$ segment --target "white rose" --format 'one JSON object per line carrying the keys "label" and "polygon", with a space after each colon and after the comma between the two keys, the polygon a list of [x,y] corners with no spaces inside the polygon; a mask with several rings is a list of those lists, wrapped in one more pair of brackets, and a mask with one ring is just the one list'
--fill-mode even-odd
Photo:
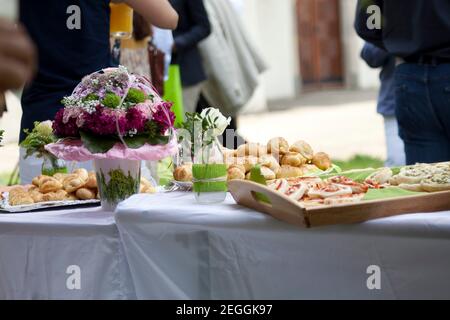
{"label": "white rose", "polygon": [[49,120],[37,124],[36,131],[43,136],[48,136],[52,134],[53,130],[52,128],[53,122]]}
{"label": "white rose", "polygon": [[222,135],[231,122],[231,118],[226,118],[218,109],[214,108],[206,108],[208,109],[204,109],[201,113],[201,117],[204,118],[209,117],[212,123],[214,123],[214,124],[216,128],[213,129],[212,135],[215,137]]}

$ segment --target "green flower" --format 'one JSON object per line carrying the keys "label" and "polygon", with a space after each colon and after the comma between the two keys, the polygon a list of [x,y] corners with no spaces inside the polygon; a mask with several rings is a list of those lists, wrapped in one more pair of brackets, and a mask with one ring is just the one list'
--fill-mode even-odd
{"label": "green flower", "polygon": [[115,109],[119,107],[121,103],[121,98],[117,95],[113,93],[107,93],[101,102],[106,107],[110,108]]}
{"label": "green flower", "polygon": [[92,94],[89,94],[85,97],[83,98],[83,102],[94,101],[99,100],[99,98],[96,94],[90,93]]}
{"label": "green flower", "polygon": [[125,99],[125,102],[128,102],[133,104],[137,104],[145,102],[146,98],[146,96],[144,92],[138,89],[132,88],[128,91],[128,93]]}

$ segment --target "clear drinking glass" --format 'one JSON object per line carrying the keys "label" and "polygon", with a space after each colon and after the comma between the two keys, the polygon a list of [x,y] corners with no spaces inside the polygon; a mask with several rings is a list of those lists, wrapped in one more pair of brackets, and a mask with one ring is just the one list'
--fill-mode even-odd
{"label": "clear drinking glass", "polygon": [[111,13],[110,18],[110,35],[117,39],[128,39],[132,37],[133,29],[133,9],[127,5],[122,3],[115,4],[111,3],[110,6]]}

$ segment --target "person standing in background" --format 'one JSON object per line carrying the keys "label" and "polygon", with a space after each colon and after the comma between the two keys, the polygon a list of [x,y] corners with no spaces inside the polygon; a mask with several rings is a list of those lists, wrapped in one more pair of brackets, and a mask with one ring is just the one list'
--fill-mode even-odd
{"label": "person standing in background", "polygon": [[[62,108],[61,101],[63,97],[69,95],[84,76],[112,65],[112,60],[110,42],[110,2],[124,2],[139,13],[148,21],[161,27],[174,29],[178,21],[178,16],[167,0],[125,0],[121,1],[99,0],[78,0],[75,5],[72,0],[20,0],[20,20],[26,27],[39,52],[39,61],[38,72],[32,81],[25,87],[22,97],[21,141],[25,138],[24,129],[33,129],[35,121],[53,120],[56,113]],[[24,158],[25,150],[21,147],[20,166],[21,183],[30,183],[33,177],[39,175],[42,161],[34,157]],[[91,165],[85,164],[88,169]]]}
{"label": "person standing in background", "polygon": [[395,88],[394,84],[395,62],[395,57],[391,55],[383,49],[379,48],[372,44],[366,43],[361,52],[362,59],[372,68],[381,68],[380,77],[381,85],[378,99],[377,112],[383,116],[384,122],[385,135],[387,150],[387,159],[385,165],[389,167],[403,166],[406,162],[403,142],[399,136],[397,120],[395,114]]}
{"label": "person standing in background", "polygon": [[211,29],[207,13],[204,6],[203,0],[170,0],[170,2],[177,12],[180,18],[178,26],[173,32],[174,39],[173,52],[173,63],[180,65],[181,78],[183,89],[183,103],[185,112],[195,112],[197,103],[201,92],[203,82],[207,79],[202,60],[197,45],[210,34]]}
{"label": "person standing in background", "polygon": [[[390,54],[397,57],[394,83],[396,104],[396,115],[398,122],[400,135],[405,144],[406,164],[443,162],[450,160],[450,45],[449,37],[450,31],[450,1],[434,0],[421,1],[417,0],[370,0],[358,0],[355,23],[355,30],[361,38],[385,50]],[[369,6],[376,6],[380,12],[373,12]]]}

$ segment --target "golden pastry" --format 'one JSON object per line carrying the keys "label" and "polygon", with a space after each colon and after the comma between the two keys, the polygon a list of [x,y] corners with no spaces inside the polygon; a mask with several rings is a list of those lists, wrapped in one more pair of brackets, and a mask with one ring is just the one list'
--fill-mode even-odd
{"label": "golden pastry", "polygon": [[97,183],[96,174],[94,172],[90,172],[88,175],[88,179],[84,187],[88,188],[93,189],[97,188]]}
{"label": "golden pastry", "polygon": [[38,203],[43,202],[43,193],[42,193],[37,190],[33,190],[28,192],[29,196],[32,198],[35,203]]}
{"label": "golden pastry", "polygon": [[50,179],[44,181],[46,182],[41,183],[40,188],[39,186],[39,191],[43,193],[56,192],[62,189],[63,187],[62,183],[57,180],[57,179],[52,178]]}
{"label": "golden pastry", "polygon": [[81,178],[77,176],[70,175],[70,176],[65,179],[63,185],[64,189],[69,193],[72,193],[81,188],[85,186],[86,181]]}
{"label": "golden pastry", "polygon": [[38,184],[37,186],[39,187],[48,181],[57,180],[52,177],[45,175],[41,175],[38,180]]}
{"label": "golden pastry", "polygon": [[308,160],[299,153],[295,152],[288,152],[288,153],[284,155],[281,159],[281,164],[284,165],[288,165],[296,167],[299,167],[307,163]]}
{"label": "golden pastry", "polygon": [[32,184],[35,186],[39,187],[39,181],[42,176],[36,176],[38,177],[34,177],[32,180]]}
{"label": "golden pastry", "polygon": [[92,190],[85,188],[81,188],[77,190],[75,194],[78,199],[83,200],[88,200],[95,199],[96,197],[96,192],[95,192]]}
{"label": "golden pastry", "polygon": [[328,170],[332,165],[331,159],[330,159],[329,155],[323,152],[315,153],[312,159],[312,163],[322,170]]}
{"label": "golden pastry", "polygon": [[259,164],[270,169],[274,172],[278,172],[280,165],[276,158],[271,155],[264,155],[258,159],[259,163]]}
{"label": "golden pastry", "polygon": [[313,160],[314,152],[312,148],[307,142],[300,140],[296,142],[290,147],[289,151],[299,153],[309,161]]}
{"label": "golden pastry", "polygon": [[303,169],[300,167],[295,167],[287,165],[282,165],[277,173],[276,177],[279,179],[284,178],[290,178],[303,176]]}
{"label": "golden pastry", "polygon": [[192,164],[186,164],[176,168],[174,171],[173,176],[176,181],[187,182],[192,181],[193,178],[192,173]]}
{"label": "golden pastry", "polygon": [[287,141],[283,138],[282,137],[278,137],[270,140],[267,144],[267,149],[268,153],[274,155],[275,157],[279,157],[279,156],[289,152],[289,145]]}
{"label": "golden pastry", "polygon": [[236,153],[238,157],[253,156],[258,157],[267,154],[267,147],[259,144],[257,143],[248,143],[242,145],[238,147]]}
{"label": "golden pastry", "polygon": [[65,200],[74,201],[75,201],[79,200],[75,194],[73,193],[68,193],[66,196]]}
{"label": "golden pastry", "polygon": [[17,194],[14,196],[9,198],[9,204],[12,206],[25,205],[29,205],[34,204],[34,201],[30,195],[26,193],[22,193],[24,194]]}
{"label": "golden pastry", "polygon": [[80,178],[85,181],[87,181],[89,177],[89,174],[87,170],[83,168],[81,168],[74,170],[73,173],[74,174],[78,176]]}
{"label": "golden pastry", "polygon": [[245,180],[245,170],[241,170],[239,167],[230,167],[228,170],[227,179],[230,180]]}
{"label": "golden pastry", "polygon": [[230,165],[227,169],[229,170],[235,168],[243,172],[244,172],[245,175],[246,170],[245,166],[242,164],[234,164]]}
{"label": "golden pastry", "polygon": [[42,195],[43,202],[56,201],[62,201],[67,199],[67,192],[64,190],[59,190],[55,192],[50,192]]}
{"label": "golden pastry", "polygon": [[57,173],[53,175],[53,179],[54,178],[56,179],[62,183],[63,183],[66,177],[70,175],[66,173]]}

